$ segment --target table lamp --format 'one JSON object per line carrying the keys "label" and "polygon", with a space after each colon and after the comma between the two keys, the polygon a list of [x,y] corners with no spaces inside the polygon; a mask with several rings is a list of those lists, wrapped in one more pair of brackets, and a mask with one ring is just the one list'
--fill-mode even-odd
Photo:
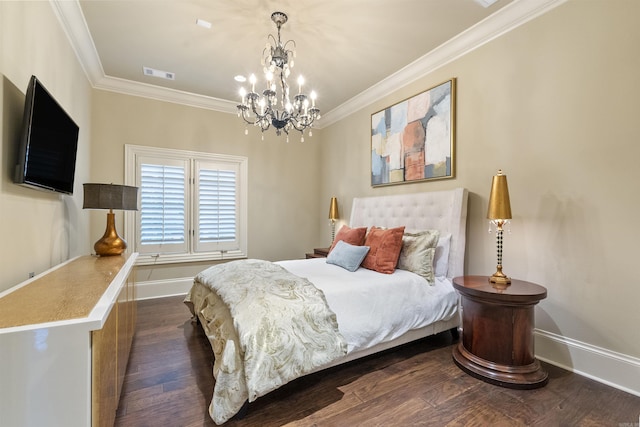
{"label": "table lamp", "polygon": [[496,226],[497,256],[497,270],[489,279],[490,282],[500,286],[507,286],[511,283],[511,279],[502,272],[503,227],[512,218],[508,188],[506,175],[502,175],[502,170],[498,170],[497,175],[493,176],[489,201],[487,216],[491,223]]}
{"label": "table lamp", "polygon": [[328,217],[331,222],[332,229],[331,242],[332,244],[335,237],[335,223],[339,216],[338,207],[338,205],[336,197],[332,197],[330,203],[329,215]]}
{"label": "table lamp", "polygon": [[94,244],[94,250],[98,256],[109,256],[120,255],[126,250],[127,244],[125,240],[118,235],[115,226],[115,218],[114,209],[121,210],[138,210],[138,187],[109,184],[83,183],[84,191],[84,198],[83,209],[109,209],[107,216],[107,224],[104,236]]}

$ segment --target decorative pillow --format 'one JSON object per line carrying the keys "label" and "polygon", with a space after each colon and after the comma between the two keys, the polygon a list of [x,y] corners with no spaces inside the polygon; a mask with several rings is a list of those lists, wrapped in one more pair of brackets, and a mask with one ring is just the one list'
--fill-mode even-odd
{"label": "decorative pillow", "polygon": [[351,272],[353,272],[357,270],[370,249],[368,246],[355,246],[340,240],[337,243],[332,251],[328,255],[326,262],[332,264],[339,266]]}
{"label": "decorative pillow", "polygon": [[390,274],[394,272],[397,264],[399,255],[402,248],[402,238],[405,226],[388,229],[383,229],[373,226],[370,230],[366,237],[364,245],[371,248],[361,265],[368,269],[376,271],[381,273]]}
{"label": "decorative pillow", "polygon": [[410,271],[424,277],[430,285],[435,285],[434,268],[433,260],[434,262],[435,249],[438,241],[439,231],[435,230],[427,230],[414,233],[405,232],[402,239],[402,248],[398,260],[397,268]]}
{"label": "decorative pillow", "polygon": [[340,229],[335,237],[333,242],[329,250],[329,254],[332,251],[338,241],[343,241],[352,245],[357,246],[362,246],[365,239],[365,236],[367,231],[367,227],[351,228],[346,225],[343,225]]}
{"label": "decorative pillow", "polygon": [[435,276],[438,277],[446,277],[448,269],[448,262],[450,249],[451,233],[447,233],[440,236],[435,251],[434,264]]}

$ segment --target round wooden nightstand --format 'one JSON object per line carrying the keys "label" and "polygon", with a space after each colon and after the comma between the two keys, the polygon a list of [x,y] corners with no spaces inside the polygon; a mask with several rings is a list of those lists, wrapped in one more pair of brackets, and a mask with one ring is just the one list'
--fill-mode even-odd
{"label": "round wooden nightstand", "polygon": [[462,340],[453,350],[453,360],[464,371],[475,377],[494,384],[509,388],[528,389],[544,386],[548,380],[548,376],[534,356],[534,306],[548,295],[545,288],[534,283],[512,279],[510,287],[495,288],[487,276],[464,276],[453,278],[453,286],[461,294],[462,314]]}

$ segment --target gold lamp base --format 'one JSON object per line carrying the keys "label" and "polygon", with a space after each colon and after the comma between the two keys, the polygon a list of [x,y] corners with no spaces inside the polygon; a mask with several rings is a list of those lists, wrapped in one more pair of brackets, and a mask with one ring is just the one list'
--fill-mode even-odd
{"label": "gold lamp base", "polygon": [[493,283],[495,288],[500,289],[506,289],[511,283],[511,279],[505,275],[502,271],[502,266],[498,264],[497,270],[493,275],[489,277],[489,282]]}
{"label": "gold lamp base", "polygon": [[121,255],[127,249],[127,242],[119,236],[115,227],[115,215],[112,211],[107,214],[107,226],[103,237],[94,244],[94,249],[97,256],[112,256]]}

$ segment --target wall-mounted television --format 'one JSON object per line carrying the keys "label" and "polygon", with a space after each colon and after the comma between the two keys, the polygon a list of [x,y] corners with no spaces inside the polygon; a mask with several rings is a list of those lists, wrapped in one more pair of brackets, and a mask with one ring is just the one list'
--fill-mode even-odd
{"label": "wall-mounted television", "polygon": [[69,194],[73,193],[79,127],[58,103],[36,77],[32,75],[27,89],[24,109],[23,124],[14,179],[15,183],[33,188]]}

